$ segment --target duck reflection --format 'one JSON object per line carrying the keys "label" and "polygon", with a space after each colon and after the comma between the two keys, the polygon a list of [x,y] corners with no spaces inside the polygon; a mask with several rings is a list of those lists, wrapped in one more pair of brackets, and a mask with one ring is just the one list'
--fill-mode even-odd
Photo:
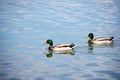
{"label": "duck reflection", "polygon": [[46,57],[51,58],[53,56],[53,52],[52,51],[48,51],[50,52],[46,53]]}
{"label": "duck reflection", "polygon": [[94,44],[89,44],[88,42],[88,51],[89,53],[93,53],[94,46],[92,45]]}
{"label": "duck reflection", "polygon": [[94,47],[103,47],[101,48],[108,47],[113,47],[114,45],[113,41],[112,43],[108,44],[98,44],[100,45],[96,44],[89,44],[88,42],[88,51],[89,53],[93,53]]}
{"label": "duck reflection", "polygon": [[71,50],[67,51],[68,50],[60,51],[56,51],[48,50],[47,54],[46,52],[45,55],[45,56],[49,58],[53,57],[53,54],[64,54],[65,55],[66,54],[75,55],[75,51],[73,50],[69,51]]}

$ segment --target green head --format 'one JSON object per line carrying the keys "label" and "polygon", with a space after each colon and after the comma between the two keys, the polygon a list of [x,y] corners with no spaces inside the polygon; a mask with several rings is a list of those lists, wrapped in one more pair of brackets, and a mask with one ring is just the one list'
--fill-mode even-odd
{"label": "green head", "polygon": [[89,39],[92,40],[93,40],[94,36],[93,33],[89,33],[88,36]]}
{"label": "green head", "polygon": [[49,39],[45,42],[51,46],[53,46],[53,41],[50,39]]}

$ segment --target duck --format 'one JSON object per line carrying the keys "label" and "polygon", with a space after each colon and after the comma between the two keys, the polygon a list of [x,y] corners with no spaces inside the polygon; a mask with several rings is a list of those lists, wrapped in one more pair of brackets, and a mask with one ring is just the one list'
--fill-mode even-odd
{"label": "duck", "polygon": [[68,44],[58,44],[53,46],[53,42],[52,39],[50,39],[46,40],[43,44],[49,44],[48,50],[51,51],[55,52],[56,53],[72,53],[75,46],[75,44],[74,43]]}
{"label": "duck", "polygon": [[110,44],[114,41],[114,37],[99,37],[94,39],[94,34],[93,33],[89,33],[88,36],[89,40],[88,41],[89,44],[96,44],[100,45],[105,44]]}

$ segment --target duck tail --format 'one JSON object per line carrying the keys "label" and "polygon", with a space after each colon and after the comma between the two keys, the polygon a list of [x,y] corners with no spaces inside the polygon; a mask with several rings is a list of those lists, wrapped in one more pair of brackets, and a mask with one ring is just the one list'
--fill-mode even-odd
{"label": "duck tail", "polygon": [[115,38],[113,37],[112,36],[110,40],[113,40]]}
{"label": "duck tail", "polygon": [[70,45],[71,48],[75,46],[74,42],[73,44],[72,42]]}

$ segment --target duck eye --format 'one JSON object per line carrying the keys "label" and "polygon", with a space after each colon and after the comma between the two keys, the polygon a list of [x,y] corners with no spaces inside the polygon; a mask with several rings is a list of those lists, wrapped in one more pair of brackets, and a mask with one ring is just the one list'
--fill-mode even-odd
{"label": "duck eye", "polygon": [[49,39],[48,41],[47,39],[47,43],[50,43]]}

